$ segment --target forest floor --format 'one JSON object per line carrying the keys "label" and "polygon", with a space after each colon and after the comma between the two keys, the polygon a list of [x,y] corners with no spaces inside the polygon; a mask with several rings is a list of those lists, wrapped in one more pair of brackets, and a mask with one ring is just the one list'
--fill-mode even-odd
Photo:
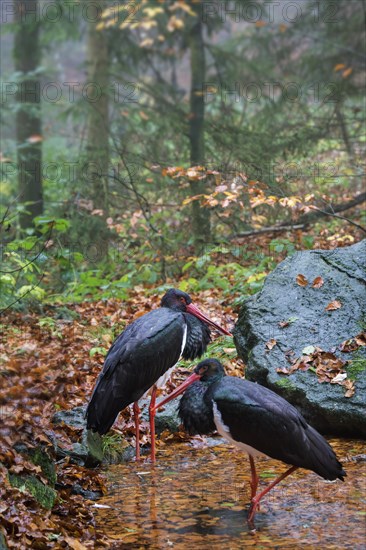
{"label": "forest floor", "polygon": [[[91,501],[73,493],[73,488],[77,483],[84,489],[105,492],[105,479],[97,469],[85,468],[72,463],[68,458],[55,462],[53,442],[55,435],[66,450],[80,439],[82,430],[51,422],[55,413],[86,404],[103,361],[103,350],[107,350],[116,336],[134,319],[159,306],[161,297],[151,293],[151,289],[140,287],[131,290],[128,300],[85,301],[79,304],[42,305],[41,311],[24,313],[8,311],[2,320],[2,341],[0,345],[1,368],[0,433],[0,548],[2,532],[10,548],[71,548],[77,550],[98,547],[109,546],[108,538],[95,524]],[[233,327],[239,311],[231,306],[234,296],[229,297],[216,288],[193,294],[194,302],[213,319],[229,329]],[[347,225],[336,235],[326,230],[316,238],[313,248],[331,248],[350,245],[364,237],[357,228]],[[9,482],[15,477],[25,480],[35,475],[51,492],[51,505],[44,507],[33,497],[26,483],[14,485]],[[56,484],[54,475],[49,475],[30,459],[30,454],[41,446],[55,464]],[[121,414],[119,424],[126,439],[134,444],[133,422],[129,408]],[[244,367],[234,350],[227,350],[229,354],[225,364],[229,374],[243,375]],[[249,238],[252,245],[268,251],[268,244],[273,235]],[[168,392],[185,377],[183,369],[178,369],[168,387]],[[143,421],[141,427],[143,442],[148,440],[148,423]],[[174,287],[180,281],[168,281]]]}

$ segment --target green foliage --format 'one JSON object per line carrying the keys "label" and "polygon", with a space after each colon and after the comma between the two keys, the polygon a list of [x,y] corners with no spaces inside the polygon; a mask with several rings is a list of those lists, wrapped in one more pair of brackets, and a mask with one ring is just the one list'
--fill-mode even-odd
{"label": "green foliage", "polygon": [[360,351],[356,351],[353,355],[353,357],[346,367],[347,373],[350,379],[355,380],[359,379],[366,371],[366,359],[364,355]]}
{"label": "green foliage", "polygon": [[[0,197],[5,205],[13,205],[10,220],[4,219],[3,267],[0,273],[0,309],[37,307],[45,301],[61,302],[119,298],[126,299],[133,288],[140,285],[147,289],[163,289],[176,283],[185,291],[219,289],[226,298],[260,291],[265,278],[277,262],[299,249],[312,249],[325,224],[314,225],[313,235],[298,236],[296,242],[282,237],[273,239],[265,253],[235,251],[230,244],[234,234],[291,219],[295,221],[300,212],[294,207],[285,208],[264,203],[251,206],[253,183],[259,183],[267,194],[285,198],[289,195],[315,194],[320,204],[336,202],[340,193],[354,194],[357,174],[360,178],[365,140],[361,133],[363,92],[357,74],[362,41],[362,6],[356,2],[323,0],[301,6],[302,18],[282,25],[238,24],[234,32],[220,33],[225,26],[217,11],[204,22],[207,71],[203,80],[212,84],[205,102],[205,133],[206,165],[216,172],[204,181],[208,196],[223,184],[226,190],[214,202],[204,204],[212,220],[212,244],[203,253],[193,249],[191,206],[183,201],[191,196],[191,184],[201,180],[163,175],[169,166],[190,167],[190,145],[187,133],[191,107],[187,101],[187,83],[178,77],[188,49],[188,34],[193,15],[176,5],[171,13],[147,1],[148,10],[138,10],[135,25],[118,25],[111,12],[103,19],[109,43],[111,81],[109,95],[115,111],[110,123],[109,205],[96,204],[91,191],[94,185],[92,170],[83,170],[91,155],[84,149],[84,127],[91,105],[77,89],[73,101],[69,100],[67,86],[61,84],[62,96],[57,102],[42,100],[45,133],[42,137],[43,187],[46,215],[35,218],[33,227],[20,234],[15,219],[31,205],[18,203],[17,170],[4,171]],[[60,22],[42,21],[43,59],[32,75],[60,83],[66,66],[77,72],[80,60],[82,13],[75,2],[75,18],[67,18],[71,3],[61,0]],[[13,133],[18,105],[15,97],[5,105],[4,120],[10,137]],[[16,162],[17,145],[9,136],[4,147],[3,166]],[[8,62],[6,78],[16,83],[26,78]],[[345,222],[326,219],[328,230],[336,234]],[[329,22],[325,16],[336,10],[336,21]],[[237,197],[225,203],[236,184]],[[288,90],[297,88],[300,95],[294,100]],[[173,11],[179,23],[171,28]],[[141,45],[141,34],[152,44]],[[15,24],[8,24],[7,31],[14,33]],[[318,55],[323,44],[328,55]],[[366,224],[366,214],[361,214],[360,223]],[[43,326],[52,332],[58,327]],[[231,24],[229,15],[226,23],[228,30]],[[289,58],[288,51],[297,53]]]}
{"label": "green foliage", "polygon": [[34,306],[43,301],[47,294],[44,281],[48,274],[53,260],[51,255],[48,251],[48,247],[52,239],[57,238],[69,227],[69,221],[61,218],[53,219],[46,217],[39,217],[34,220],[36,226],[28,231],[28,235],[23,238],[14,239],[4,245],[2,249],[2,267],[0,273],[0,307],[2,311],[10,307],[21,309]]}
{"label": "green foliage", "polygon": [[42,328],[43,328],[49,331],[53,337],[56,337],[62,339],[62,332],[61,332],[57,323],[52,317],[40,317],[38,321],[38,325]]}
{"label": "green foliage", "polygon": [[270,244],[270,252],[274,254],[275,253],[279,254],[283,253],[288,256],[289,256],[293,255],[296,249],[294,243],[287,239],[283,239],[277,238],[279,239],[273,239]]}
{"label": "green foliage", "polygon": [[98,346],[90,349],[89,353],[90,357],[94,357],[97,354],[104,356],[107,354],[108,351],[109,350],[103,347]]}

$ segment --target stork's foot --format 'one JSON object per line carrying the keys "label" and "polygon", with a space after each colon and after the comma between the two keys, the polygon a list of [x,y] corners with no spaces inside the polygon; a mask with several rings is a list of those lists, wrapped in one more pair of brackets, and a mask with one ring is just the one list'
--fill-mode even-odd
{"label": "stork's foot", "polygon": [[248,525],[251,531],[255,532],[256,530],[254,522],[255,513],[259,508],[259,501],[260,500],[255,497],[251,499],[251,503],[248,514]]}

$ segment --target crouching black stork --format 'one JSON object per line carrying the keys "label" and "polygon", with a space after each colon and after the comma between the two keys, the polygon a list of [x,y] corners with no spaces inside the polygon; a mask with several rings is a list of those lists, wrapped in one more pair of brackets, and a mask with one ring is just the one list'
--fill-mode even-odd
{"label": "crouching black stork", "polygon": [[[222,365],[217,359],[208,359],[199,363],[194,370],[193,374],[156,407],[159,408],[167,402],[184,392],[179,405],[179,414],[186,430],[191,434],[207,434],[215,430],[231,443],[249,454],[251,473],[251,504],[248,516],[249,526],[254,529],[254,517],[260,501],[273,487],[300,467],[311,470],[327,480],[343,479],[346,474],[328,442],[313,428],[305,420],[295,407],[272,391],[260,385],[232,376],[226,376]],[[266,455],[292,466],[288,470],[277,478],[267,487],[257,494],[258,483],[259,479],[255,469],[254,456]]]}
{"label": "crouching black stork", "polygon": [[231,334],[208,318],[193,304],[189,295],[179,290],[171,289],[162,298],[161,307],[142,316],[129,325],[115,340],[106,356],[103,369],[98,378],[86,411],[87,428],[102,435],[109,431],[120,411],[134,402],[134,412],[136,432],[136,459],[140,458],[139,431],[139,412],[138,401],[152,386],[152,395],[149,409],[151,437],[151,459],[155,462],[155,434],[154,419],[156,411],[156,388],[163,386],[169,377],[172,369],[181,357],[188,359],[199,357],[205,352],[210,339],[210,326],[227,335]]}

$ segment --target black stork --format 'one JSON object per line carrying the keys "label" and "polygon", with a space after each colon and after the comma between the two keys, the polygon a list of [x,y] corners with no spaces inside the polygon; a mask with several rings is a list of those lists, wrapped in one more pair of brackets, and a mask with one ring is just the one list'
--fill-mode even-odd
{"label": "black stork", "polygon": [[204,315],[193,303],[188,293],[170,288],[161,300],[161,307],[142,316],[129,325],[116,339],[109,350],[105,360],[103,369],[98,378],[86,411],[87,428],[102,435],[108,432],[121,410],[133,403],[136,432],[136,459],[140,459],[139,430],[139,399],[152,387],[152,392],[149,410],[151,437],[151,459],[155,462],[155,434],[154,419],[156,412],[156,388],[163,386],[170,376],[170,372],[181,357],[188,359],[199,357],[205,352],[210,339],[210,326],[227,335],[231,334]]}
{"label": "black stork", "polygon": [[[343,479],[346,474],[328,442],[313,428],[305,420],[295,407],[274,392],[258,384],[232,376],[226,376],[222,365],[217,359],[208,359],[199,363],[194,370],[193,374],[156,407],[159,408],[185,391],[179,405],[179,415],[186,430],[191,434],[207,434],[215,430],[232,444],[248,453],[251,470],[251,504],[248,516],[249,526],[254,529],[254,517],[260,501],[273,487],[300,467],[311,470],[327,480]],[[267,487],[257,494],[258,483],[259,479],[255,469],[254,456],[266,455],[292,466],[288,470],[277,478]]]}

